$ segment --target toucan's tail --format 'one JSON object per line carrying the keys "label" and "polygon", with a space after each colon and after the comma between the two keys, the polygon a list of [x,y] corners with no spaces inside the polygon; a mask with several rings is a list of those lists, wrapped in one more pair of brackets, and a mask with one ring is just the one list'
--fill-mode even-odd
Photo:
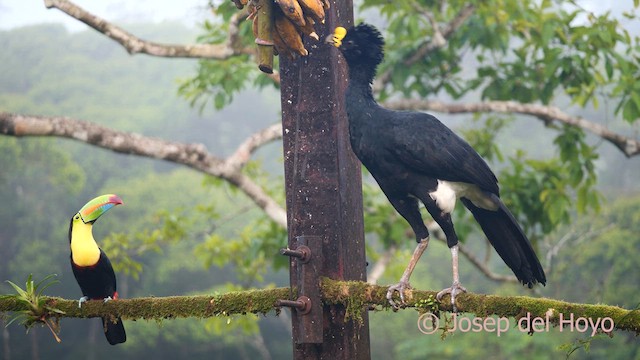
{"label": "toucan's tail", "polygon": [[490,242],[504,262],[509,266],[519,281],[531,287],[536,283],[546,284],[546,277],[539,261],[533,249],[531,244],[514,217],[496,194],[487,194],[492,198],[493,202],[499,204],[497,211],[487,210],[476,206],[469,200],[463,197],[461,200],[466,207],[470,210],[476,220],[479,224]]}
{"label": "toucan's tail", "polygon": [[105,335],[108,341],[111,345],[115,345],[120,343],[124,343],[126,340],[126,333],[121,318],[117,318],[115,322],[110,319],[106,318],[102,318],[103,328],[105,332]]}

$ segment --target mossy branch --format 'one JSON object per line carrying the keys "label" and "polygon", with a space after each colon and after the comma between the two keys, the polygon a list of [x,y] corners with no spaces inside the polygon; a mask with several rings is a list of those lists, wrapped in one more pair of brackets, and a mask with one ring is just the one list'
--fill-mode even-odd
{"label": "mossy branch", "polygon": [[[494,315],[519,319],[525,316],[545,318],[549,315],[549,322],[558,325],[561,313],[564,322],[573,315],[573,319],[585,318],[594,320],[608,318],[613,321],[615,329],[635,332],[640,335],[640,309],[630,310],[608,305],[599,305],[572,303],[544,298],[536,298],[524,296],[502,296],[464,293],[456,296],[457,308],[459,312],[472,314],[478,317],[483,317]],[[322,284],[322,294],[325,304],[347,304],[348,309],[354,310],[365,306],[380,306],[384,309],[391,309],[386,298],[387,287],[377,286],[355,281],[342,282],[324,278]],[[408,306],[424,311],[451,311],[450,299],[447,295],[441,304],[434,300],[437,292],[433,291],[407,290],[404,295]],[[347,313],[356,314],[353,310]]]}
{"label": "mossy branch", "polygon": [[[159,319],[197,317],[201,318],[225,315],[253,313],[260,313],[265,314],[275,309],[274,303],[279,299],[290,299],[290,288],[275,288],[273,289],[241,291],[231,292],[219,295],[175,296],[167,297],[147,297],[128,299],[120,299],[104,303],[100,301],[88,301],[82,304],[82,308],[78,308],[78,300],[70,300],[54,297],[47,298],[46,305],[61,310],[65,314],[51,314],[56,317],[82,318],[101,317],[116,315],[128,320],[147,319]],[[13,299],[2,299],[0,303],[0,312],[17,311],[27,310],[24,305]]]}
{"label": "mossy branch", "polygon": [[[265,314],[275,310],[277,314],[280,309],[275,306],[277,299],[296,299],[295,293],[288,288],[269,289],[232,292],[219,295],[156,297],[125,299],[103,303],[99,301],[85,302],[80,310],[77,301],[53,297],[47,298],[47,305],[62,311],[65,314],[52,314],[51,317],[67,317],[78,318],[101,317],[118,315],[127,320],[144,319],[162,319],[182,317],[198,317],[227,316],[235,314]],[[496,315],[503,317],[513,317],[517,319],[527,315],[544,318],[548,316],[551,323],[558,324],[561,313],[566,322],[572,314],[574,319],[580,318],[595,319],[611,318],[617,330],[631,331],[640,336],[640,310],[629,310],[614,306],[571,303],[551,299],[520,296],[498,296],[467,293],[458,295],[457,306],[459,311],[481,317]],[[358,317],[362,310],[374,307],[386,310],[390,309],[386,296],[387,287],[372,285],[363,282],[347,281],[335,281],[324,277],[320,286],[324,305],[342,305],[347,307],[347,316]],[[415,308],[421,311],[452,311],[447,296],[441,304],[435,301],[436,291],[407,290],[404,295],[407,300],[407,308]],[[0,304],[0,312],[20,311],[25,310],[24,305],[12,299],[1,299]]]}

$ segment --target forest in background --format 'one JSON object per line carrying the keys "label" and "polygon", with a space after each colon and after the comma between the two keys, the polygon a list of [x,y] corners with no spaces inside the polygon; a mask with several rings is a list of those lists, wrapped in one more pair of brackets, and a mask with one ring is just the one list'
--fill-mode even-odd
{"label": "forest in background", "polygon": [[[96,238],[116,243],[123,238],[133,243],[125,257],[109,252],[114,261],[136,261],[117,274],[122,297],[222,292],[238,287],[288,286],[288,276],[282,267],[265,271],[227,263],[206,253],[225,239],[243,239],[248,227],[270,225],[242,194],[190,170],[143,158],[115,154],[66,140],[0,138],[0,199],[4,205],[0,210],[0,252],[5,260],[0,266],[0,280],[24,281],[30,272],[38,279],[56,272],[61,283],[47,290],[49,294],[73,299],[80,295],[69,268],[67,234],[69,217],[92,196],[113,191],[122,197],[126,203],[96,225]],[[177,80],[192,75],[196,61],[127,56],[125,51],[91,31],[70,34],[60,26],[42,25],[1,32],[0,77],[0,111],[34,114],[62,115],[104,124],[114,128],[172,140],[204,143],[212,153],[226,154],[253,131],[279,121],[279,96],[274,90],[246,91],[221,112],[205,106],[201,113],[176,95]],[[555,256],[548,286],[536,291],[545,297],[589,303],[604,303],[632,308],[638,306],[638,257],[631,256],[640,246],[639,159],[627,159],[603,142],[597,163],[601,190],[605,197],[600,214],[587,213],[553,234],[568,239]],[[113,348],[104,343],[97,320],[62,320],[62,344],[57,344],[44,328],[33,329],[28,336],[15,324],[4,331],[14,358],[37,353],[36,358],[135,358],[146,355],[156,358],[251,358],[267,354],[274,359],[291,357],[287,315],[270,315],[257,321],[242,318],[125,323],[131,338],[124,346]],[[417,330],[415,311],[371,313],[372,355],[376,358],[422,358],[427,355],[508,358],[515,352],[525,352],[533,358],[557,357],[567,352],[567,348],[590,339],[589,334],[557,333],[526,335],[513,330],[499,338],[486,334],[452,334],[442,341],[438,335],[425,336]],[[447,249],[441,244],[434,245],[417,268],[413,285],[421,289],[439,289],[449,282]],[[593,340],[588,354],[581,350],[580,357],[639,358],[638,342],[631,334],[615,333],[614,340],[601,334]],[[512,121],[499,137],[507,143],[512,142],[545,156],[543,125],[536,123]],[[517,285],[492,283],[463,261],[460,272],[471,291],[512,295],[528,293]],[[256,156],[270,171],[261,175],[265,183],[273,182],[274,196],[282,199],[280,147],[278,142]],[[190,40],[195,35],[176,24],[127,26],[146,38],[162,37],[166,41]],[[409,238],[380,283],[393,282],[413,244]],[[458,130],[481,125],[459,120],[447,123]],[[482,241],[468,241],[470,247],[484,252]],[[287,243],[282,232],[272,231],[282,246]],[[369,247],[375,251],[376,239],[367,238]],[[494,269],[507,273],[497,259]],[[10,287],[3,283],[0,293],[10,292]]]}

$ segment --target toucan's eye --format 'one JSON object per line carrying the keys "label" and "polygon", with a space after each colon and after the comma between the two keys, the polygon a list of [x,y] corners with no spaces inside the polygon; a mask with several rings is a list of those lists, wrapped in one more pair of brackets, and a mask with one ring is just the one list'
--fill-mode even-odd
{"label": "toucan's eye", "polygon": [[80,218],[79,214],[78,216],[77,214],[74,218],[75,220],[79,220]]}

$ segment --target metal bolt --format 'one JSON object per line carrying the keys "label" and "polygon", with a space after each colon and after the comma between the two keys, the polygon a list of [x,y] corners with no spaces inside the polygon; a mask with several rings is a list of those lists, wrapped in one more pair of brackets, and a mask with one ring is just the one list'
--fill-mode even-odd
{"label": "metal bolt", "polygon": [[308,247],[304,245],[300,245],[294,250],[292,250],[287,248],[283,248],[280,250],[280,254],[292,257],[298,258],[300,262],[305,263],[306,263],[310,260],[311,256],[311,251]]}
{"label": "metal bolt", "polygon": [[288,307],[295,308],[301,315],[308,314],[311,310],[311,301],[308,297],[304,296],[300,296],[296,301],[288,300],[277,300],[275,305],[278,307]]}

